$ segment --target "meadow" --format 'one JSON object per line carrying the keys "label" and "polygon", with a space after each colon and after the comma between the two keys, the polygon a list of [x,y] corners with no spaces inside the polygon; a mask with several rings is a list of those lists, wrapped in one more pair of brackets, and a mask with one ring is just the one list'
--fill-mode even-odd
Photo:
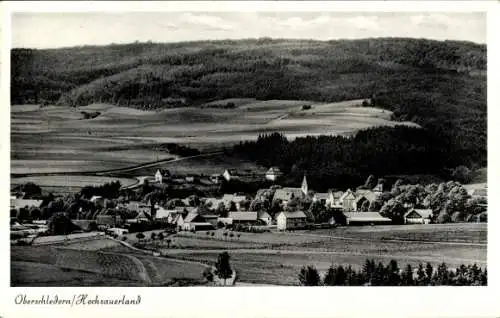
{"label": "meadow", "polygon": [[[241,141],[256,139],[259,133],[278,131],[291,138],[308,135],[326,135],[351,134],[358,130],[374,126],[392,126],[398,124],[415,125],[391,121],[391,112],[386,110],[360,107],[362,99],[328,104],[294,100],[278,100],[260,101],[253,99],[232,99],[217,101],[221,104],[231,102],[238,106],[233,109],[223,109],[200,106],[148,111],[102,104],[95,104],[79,107],[16,105],[11,106],[11,174],[94,171],[122,168],[152,161],[179,158],[175,155],[154,149],[162,143],[177,143],[205,151],[214,151]],[[219,173],[227,168],[256,169],[253,163],[235,163],[236,159],[219,157],[199,158],[165,167],[179,173],[187,173],[197,170],[201,173]],[[82,111],[101,113],[95,119],[84,119]],[[311,105],[309,110],[301,109],[304,104]],[[140,170],[132,175],[142,175]],[[52,179],[47,183],[58,183]],[[155,169],[148,169],[148,174]]]}

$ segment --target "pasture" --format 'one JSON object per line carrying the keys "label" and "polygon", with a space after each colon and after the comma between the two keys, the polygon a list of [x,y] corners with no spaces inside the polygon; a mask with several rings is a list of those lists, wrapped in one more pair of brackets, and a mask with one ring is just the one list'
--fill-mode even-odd
{"label": "pasture", "polygon": [[[308,101],[286,100],[259,101],[252,99],[232,99],[211,102],[221,104],[232,102],[237,106],[233,109],[190,107],[165,109],[154,111],[146,111],[103,104],[94,104],[83,107],[75,107],[16,105],[11,106],[11,173],[17,174],[43,172],[71,172],[113,169],[136,165],[141,163],[178,157],[177,156],[154,150],[155,146],[162,143],[177,143],[206,151],[211,151],[246,140],[253,140],[261,133],[281,132],[291,138],[300,136],[325,134],[329,135],[350,134],[358,130],[375,126],[390,126],[410,123],[399,123],[391,121],[391,112],[382,109],[360,107],[362,100],[357,100],[326,104]],[[101,113],[95,118],[86,120],[81,111]],[[229,159],[224,159],[219,163],[225,166],[233,164]],[[215,162],[211,161],[205,164],[200,161],[199,166],[205,166],[205,170]],[[301,110],[304,104],[311,105],[311,110]],[[177,168],[180,172],[185,171],[184,166]]]}

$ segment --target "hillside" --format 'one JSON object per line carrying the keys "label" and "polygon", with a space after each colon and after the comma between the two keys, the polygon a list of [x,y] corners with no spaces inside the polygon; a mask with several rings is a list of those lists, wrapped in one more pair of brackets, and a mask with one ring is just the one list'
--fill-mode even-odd
{"label": "hillside", "polygon": [[[392,111],[395,119],[415,122],[444,140],[449,165],[486,166],[486,46],[463,42],[395,38],[383,39],[320,41],[258,39],[254,40],[176,43],[167,44],[145,43],[46,50],[12,49],[12,104],[52,104],[82,106],[98,102],[143,109],[150,109],[195,106],[214,100],[232,98],[253,98],[261,100],[308,100],[322,102],[330,102],[371,97],[374,105]],[[210,109],[214,114],[222,109]]]}

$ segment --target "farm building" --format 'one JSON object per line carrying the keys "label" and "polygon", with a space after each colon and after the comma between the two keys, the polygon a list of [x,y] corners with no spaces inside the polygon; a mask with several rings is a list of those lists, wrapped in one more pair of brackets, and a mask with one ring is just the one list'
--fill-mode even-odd
{"label": "farm building", "polygon": [[306,227],[306,215],[301,211],[287,212],[289,211],[283,211],[278,214],[277,218],[277,230],[281,230],[300,229]]}
{"label": "farm building", "polygon": [[22,208],[27,208],[34,207],[39,208],[41,205],[43,201],[42,200],[22,199],[11,198],[10,203],[10,208],[18,210]]}
{"label": "farm building", "polygon": [[187,175],[189,176],[185,176],[185,181],[189,183],[191,183],[195,182],[197,178],[193,175]]}
{"label": "farm building", "polygon": [[345,212],[343,213],[346,218],[346,225],[357,225],[378,224],[389,224],[393,221],[391,219],[384,217],[377,212]]}
{"label": "farm building", "polygon": [[263,211],[259,211],[258,214],[257,218],[262,221],[267,225],[271,225],[272,223],[272,218],[267,212]]}
{"label": "farm building", "polygon": [[258,213],[256,212],[244,211],[246,212],[229,212],[228,218],[232,219],[232,224],[252,224],[257,222],[258,217]]}
{"label": "farm building", "polygon": [[168,170],[162,169],[158,169],[155,174],[155,182],[160,183],[160,184],[164,182],[163,181],[169,180],[171,177],[170,171]]}
{"label": "farm building", "polygon": [[283,175],[283,174],[279,168],[277,167],[271,167],[266,173],[265,178],[270,181],[275,181]]}
{"label": "farm building", "polygon": [[431,209],[416,209],[412,208],[404,215],[405,223],[410,224],[428,224],[430,223],[433,212]]}
{"label": "farm building", "polygon": [[239,195],[235,194],[234,195],[228,194],[224,194],[224,195],[221,201],[223,202],[226,208],[226,209],[230,209],[231,203],[232,202],[234,202],[236,206],[237,211],[238,210],[242,209],[242,203],[247,200],[247,197],[243,195]]}

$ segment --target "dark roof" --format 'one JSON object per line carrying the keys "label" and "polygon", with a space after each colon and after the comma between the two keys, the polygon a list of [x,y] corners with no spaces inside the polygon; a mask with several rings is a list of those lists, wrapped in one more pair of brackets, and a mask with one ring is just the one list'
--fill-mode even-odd
{"label": "dark roof", "polygon": [[406,217],[412,213],[415,212],[421,216],[421,217],[425,218],[429,218],[432,216],[433,212],[431,209],[411,209],[405,214],[405,218]]}

